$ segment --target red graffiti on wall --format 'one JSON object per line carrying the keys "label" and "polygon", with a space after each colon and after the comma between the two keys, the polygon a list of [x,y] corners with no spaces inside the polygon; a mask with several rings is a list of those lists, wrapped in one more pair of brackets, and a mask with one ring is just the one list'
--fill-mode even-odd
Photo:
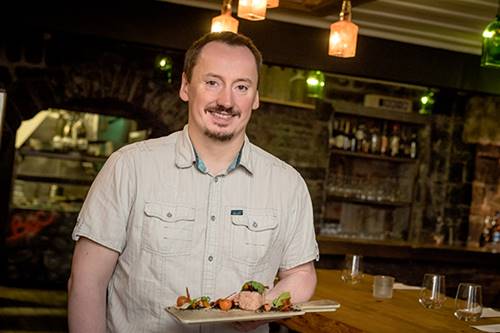
{"label": "red graffiti on wall", "polygon": [[20,240],[25,239],[29,239],[35,237],[41,230],[55,222],[58,214],[54,212],[42,211],[35,211],[37,212],[21,213],[16,213],[12,215],[10,225],[10,234],[6,240],[7,244],[14,243]]}

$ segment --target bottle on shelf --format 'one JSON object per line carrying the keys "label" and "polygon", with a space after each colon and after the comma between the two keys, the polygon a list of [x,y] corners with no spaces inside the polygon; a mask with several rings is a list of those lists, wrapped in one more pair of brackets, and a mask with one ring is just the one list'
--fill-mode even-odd
{"label": "bottle on shelf", "polygon": [[398,124],[394,124],[389,142],[390,156],[392,157],[396,157],[399,155],[400,151],[400,129]]}
{"label": "bottle on shelf", "polygon": [[329,139],[329,143],[330,147],[336,147],[336,136],[338,135],[339,127],[339,120],[337,119],[336,118],[333,122],[333,126],[330,138]]}
{"label": "bottle on shelf", "polygon": [[335,147],[339,149],[343,149],[344,145],[344,138],[345,140],[344,132],[345,120],[340,118],[338,130],[335,136]]}
{"label": "bottle on shelf", "polygon": [[374,127],[371,131],[371,137],[370,152],[374,154],[379,154],[380,150],[381,142],[380,138],[379,129],[378,127]]}
{"label": "bottle on shelf", "polygon": [[350,136],[350,150],[351,152],[355,152],[357,148],[357,141],[356,137],[357,127],[355,123],[353,121],[353,124]]}
{"label": "bottle on shelf", "polygon": [[388,151],[388,145],[389,141],[387,133],[387,121],[384,121],[382,132],[380,140],[380,154],[382,155],[386,155]]}
{"label": "bottle on shelf", "polygon": [[412,132],[411,136],[410,145],[410,157],[411,159],[415,159],[417,156],[417,136],[416,132]]}
{"label": "bottle on shelf", "polygon": [[360,152],[363,151],[363,143],[365,140],[365,125],[360,123],[355,134],[356,142],[356,151]]}
{"label": "bottle on shelf", "polygon": [[343,147],[341,147],[345,150],[350,150],[351,139],[350,138],[350,121],[348,120],[346,120],[344,129],[343,134]]}

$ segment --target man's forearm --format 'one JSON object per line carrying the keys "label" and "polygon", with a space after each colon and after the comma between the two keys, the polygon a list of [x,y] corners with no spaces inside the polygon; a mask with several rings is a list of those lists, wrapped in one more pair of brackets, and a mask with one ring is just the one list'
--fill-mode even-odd
{"label": "man's forearm", "polygon": [[83,290],[86,289],[72,285],[69,289],[68,298],[68,317],[69,331],[72,333],[85,333],[89,332],[102,333],[106,333],[106,294],[104,293],[93,290]]}
{"label": "man's forearm", "polygon": [[290,292],[292,303],[297,303],[307,301],[313,296],[316,286],[316,274],[313,263],[311,262],[281,273],[280,274],[280,281],[266,294],[266,300],[270,302],[282,293],[286,291]]}

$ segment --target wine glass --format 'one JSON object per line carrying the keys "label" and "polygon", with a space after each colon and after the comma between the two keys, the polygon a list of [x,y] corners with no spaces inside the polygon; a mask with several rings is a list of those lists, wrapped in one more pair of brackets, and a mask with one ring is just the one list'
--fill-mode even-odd
{"label": "wine glass", "polygon": [[446,299],[445,292],[445,276],[436,274],[425,274],[423,279],[422,288],[419,294],[419,301],[425,308],[436,309],[441,308],[444,303]]}
{"label": "wine glass", "polygon": [[458,319],[466,321],[475,321],[479,319],[482,313],[482,288],[480,285],[469,283],[460,283],[457,292],[455,300],[455,310],[454,314]]}
{"label": "wine glass", "polygon": [[352,284],[356,284],[360,282],[363,276],[363,269],[362,256],[360,255],[347,254],[344,261],[344,265],[341,274],[341,278],[344,282]]}

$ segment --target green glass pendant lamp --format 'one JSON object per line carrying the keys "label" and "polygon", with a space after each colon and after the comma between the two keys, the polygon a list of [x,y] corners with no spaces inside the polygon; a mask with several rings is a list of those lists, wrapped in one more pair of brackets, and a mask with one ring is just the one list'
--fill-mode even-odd
{"label": "green glass pendant lamp", "polygon": [[500,68],[500,0],[499,1],[497,12],[496,19],[489,23],[483,32],[482,37],[482,49],[481,66],[486,67]]}

